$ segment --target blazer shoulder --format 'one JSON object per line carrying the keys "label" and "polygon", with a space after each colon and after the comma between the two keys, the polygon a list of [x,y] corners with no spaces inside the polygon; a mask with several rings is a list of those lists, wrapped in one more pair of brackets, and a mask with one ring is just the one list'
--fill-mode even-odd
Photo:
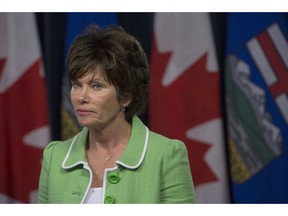
{"label": "blazer shoulder", "polygon": [[172,148],[181,149],[185,151],[187,151],[186,148],[186,146],[181,140],[169,138],[163,135],[156,133],[152,131],[150,131],[150,142],[148,142],[153,144],[159,148],[163,147],[163,149],[167,148],[168,147]]}
{"label": "blazer shoulder", "polygon": [[56,140],[49,142],[47,146],[44,149],[44,154],[51,154],[53,152],[58,152],[58,154],[66,154],[74,138],[75,137],[73,137],[69,139],[64,141]]}

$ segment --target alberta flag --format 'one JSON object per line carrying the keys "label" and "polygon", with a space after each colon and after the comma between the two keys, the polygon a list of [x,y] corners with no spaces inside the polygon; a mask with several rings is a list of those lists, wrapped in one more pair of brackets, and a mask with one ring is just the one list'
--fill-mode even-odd
{"label": "alberta flag", "polygon": [[35,17],[34,13],[0,13],[0,117],[0,203],[35,203],[37,200],[37,193],[43,149],[47,145],[50,140],[50,132],[48,118],[48,107],[44,75],[42,58]]}
{"label": "alberta flag", "polygon": [[149,123],[151,129],[168,137],[180,139],[186,144],[196,193],[196,198],[198,203],[226,203],[230,201],[226,167],[227,163],[226,159],[221,112],[220,95],[220,76],[216,56],[212,31],[208,13],[156,13],[154,23],[154,40],[152,48],[151,71],[151,94],[149,102],[149,113],[148,117]]}
{"label": "alberta flag", "polygon": [[[65,59],[68,52],[69,48],[77,35],[83,32],[88,25],[95,24],[101,27],[105,27],[113,24],[117,24],[117,17],[115,13],[106,13],[102,12],[94,13],[76,12],[72,13],[72,12],[67,14],[66,43],[65,45],[64,58]],[[64,140],[70,138],[78,132],[80,127],[75,116],[70,99],[70,86],[68,82],[67,74],[67,70],[65,68],[64,70],[62,86],[62,98],[61,121],[61,139]]]}
{"label": "alberta flag", "polygon": [[288,203],[288,174],[287,170],[288,158],[287,149],[288,151],[288,30],[287,15],[283,13],[232,13],[228,15],[228,36],[225,76],[227,122],[229,150],[233,195],[235,203]]}

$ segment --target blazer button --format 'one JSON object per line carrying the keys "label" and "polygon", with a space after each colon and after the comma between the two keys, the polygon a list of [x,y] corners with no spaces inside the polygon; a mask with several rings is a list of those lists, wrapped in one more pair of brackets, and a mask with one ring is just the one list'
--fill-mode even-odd
{"label": "blazer button", "polygon": [[113,184],[115,184],[119,182],[120,181],[120,177],[119,177],[118,173],[114,172],[110,173],[108,175],[108,181]]}
{"label": "blazer button", "polygon": [[106,196],[104,200],[104,204],[115,204],[116,202],[116,198],[113,196]]}

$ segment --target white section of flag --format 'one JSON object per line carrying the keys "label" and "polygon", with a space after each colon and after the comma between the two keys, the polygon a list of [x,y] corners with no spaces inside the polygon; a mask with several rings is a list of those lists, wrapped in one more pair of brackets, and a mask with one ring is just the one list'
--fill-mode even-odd
{"label": "white section of flag", "polygon": [[29,133],[24,136],[24,138],[23,143],[30,146],[37,148],[44,149],[47,145],[49,139],[50,141],[50,129],[48,125],[41,127],[29,132]]}
{"label": "white section of flag", "polygon": [[[206,155],[205,160],[210,167],[213,172],[220,181],[208,183],[197,186],[196,191],[197,198],[198,202],[209,203],[229,203],[230,200],[228,194],[229,194],[227,174],[226,171],[226,164],[224,161],[225,156],[223,148],[223,143],[224,143],[222,130],[223,126],[222,119],[218,118],[204,123],[195,127],[190,129],[186,132],[186,136],[190,139],[205,143],[211,144],[211,148]],[[211,191],[213,193],[211,196]]]}
{"label": "white section of flag", "polygon": [[1,28],[0,41],[0,59],[3,58],[7,59],[0,81],[0,93],[3,93],[19,79],[30,65],[40,58],[41,54],[36,29],[36,23],[35,18],[33,13],[0,13],[0,24]]}
{"label": "white section of flag", "polygon": [[183,73],[188,68],[198,60],[200,56],[201,56],[208,52],[208,58],[207,67],[208,71],[216,71],[218,67],[215,56],[215,49],[213,44],[211,28],[208,14],[204,13],[163,13],[155,15],[155,27],[156,43],[157,49],[161,52],[173,52],[162,81],[163,86],[168,86]]}
{"label": "white section of flag", "polygon": [[257,39],[255,38],[254,38],[249,41],[248,40],[247,46],[253,58],[260,70],[264,78],[266,83],[270,86],[277,82],[277,77],[274,72],[273,68],[272,68],[259,43]]}

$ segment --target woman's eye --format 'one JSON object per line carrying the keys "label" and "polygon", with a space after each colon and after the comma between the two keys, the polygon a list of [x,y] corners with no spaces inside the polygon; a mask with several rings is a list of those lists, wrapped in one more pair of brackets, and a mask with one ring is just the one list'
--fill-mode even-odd
{"label": "woman's eye", "polygon": [[81,85],[79,83],[75,82],[73,82],[72,85],[73,88],[79,88]]}
{"label": "woman's eye", "polygon": [[92,83],[92,88],[96,90],[100,89],[104,86],[99,83],[94,83],[93,85]]}

